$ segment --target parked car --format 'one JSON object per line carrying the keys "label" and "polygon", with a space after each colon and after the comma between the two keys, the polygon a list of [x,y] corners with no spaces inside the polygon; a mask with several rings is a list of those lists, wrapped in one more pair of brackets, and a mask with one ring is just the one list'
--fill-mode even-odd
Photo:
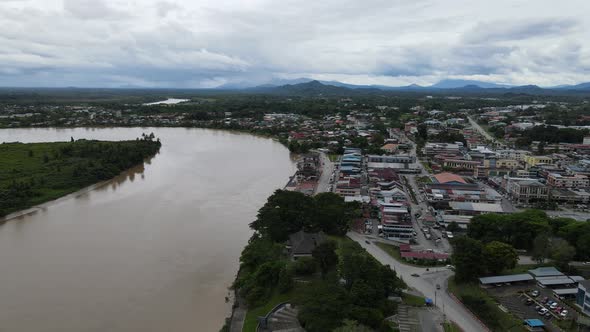
{"label": "parked car", "polygon": [[441,286],[440,288],[440,284],[437,284],[436,287],[437,290],[440,290]]}
{"label": "parked car", "polygon": [[546,315],[544,314],[548,313],[548,309],[544,308],[541,308],[538,312],[541,316]]}
{"label": "parked car", "polygon": [[537,311],[538,312],[542,307],[538,305],[535,306],[535,311]]}
{"label": "parked car", "polygon": [[558,314],[562,311],[560,310],[564,310],[563,309],[562,307],[558,307],[552,310],[554,311],[554,312]]}
{"label": "parked car", "polygon": [[541,301],[542,304],[546,304],[549,299],[547,298],[549,297],[544,297]]}
{"label": "parked car", "polygon": [[528,305],[532,305],[533,304],[533,300],[529,298],[527,298],[525,302],[527,306]]}
{"label": "parked car", "polygon": [[416,273],[412,273],[414,274],[411,274],[411,276],[415,277],[419,277],[420,275]]}
{"label": "parked car", "polygon": [[568,311],[569,310],[562,310],[559,315],[564,318],[567,317]]}
{"label": "parked car", "polygon": [[558,304],[557,302],[553,302],[550,306],[551,309],[553,309],[557,308]]}
{"label": "parked car", "polygon": [[547,312],[543,315],[547,318],[551,318],[552,316],[552,315],[549,311]]}
{"label": "parked car", "polygon": [[530,296],[536,297],[540,295],[540,292],[537,290],[533,290],[530,294],[532,295]]}

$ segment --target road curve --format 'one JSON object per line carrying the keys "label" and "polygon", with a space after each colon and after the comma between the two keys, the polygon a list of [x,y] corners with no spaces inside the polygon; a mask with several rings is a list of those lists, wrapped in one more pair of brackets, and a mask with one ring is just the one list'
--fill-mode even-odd
{"label": "road curve", "polygon": [[[357,242],[382,264],[389,265],[408,286],[417,290],[427,297],[436,300],[436,306],[442,310],[447,319],[456,323],[462,330],[467,332],[476,331],[489,331],[489,329],[484,325],[469,311],[459,302],[449,295],[447,291],[447,282],[449,277],[454,273],[445,267],[430,268],[430,272],[424,268],[411,266],[403,264],[394,259],[388,254],[373,243],[368,244],[364,241],[371,239],[354,232],[348,232],[348,237]],[[436,284],[441,285],[441,290],[436,290]],[[410,275],[416,273],[421,277],[414,277]]]}

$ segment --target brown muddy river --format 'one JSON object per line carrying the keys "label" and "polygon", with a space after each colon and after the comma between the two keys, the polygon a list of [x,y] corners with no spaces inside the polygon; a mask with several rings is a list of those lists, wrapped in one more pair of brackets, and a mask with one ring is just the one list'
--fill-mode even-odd
{"label": "brown muddy river", "polygon": [[0,141],[40,142],[87,138],[105,140],[134,139],[144,133],[154,132],[163,142],[160,153],[146,163],[99,188],[55,202],[33,214],[17,218],[0,225],[0,331],[20,332],[149,331],[218,331],[231,308],[225,299],[238,267],[239,254],[251,234],[248,225],[271,193],[285,184],[295,168],[287,149],[275,141],[250,135],[200,129],[168,128],[120,128],[94,129],[78,128],[74,129],[0,129]]}

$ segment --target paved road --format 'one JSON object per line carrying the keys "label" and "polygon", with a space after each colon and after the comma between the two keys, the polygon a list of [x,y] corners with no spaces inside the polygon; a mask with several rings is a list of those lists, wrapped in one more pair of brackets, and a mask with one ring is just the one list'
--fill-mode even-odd
{"label": "paved road", "polygon": [[334,163],[330,161],[330,160],[326,154],[322,152],[319,152],[320,158],[322,165],[322,172],[319,179],[318,183],[316,187],[315,194],[326,192],[330,192],[330,178],[334,169]]}
{"label": "paved road", "polygon": [[468,119],[472,127],[475,129],[483,136],[487,139],[493,142],[496,142],[496,139],[493,137],[486,131],[475,121],[470,117],[468,117]]}
{"label": "paved road", "polygon": [[[365,243],[366,237],[357,233],[349,232],[348,236],[357,242],[382,264],[390,266],[406,283],[410,287],[415,289],[420,292],[426,297],[436,300],[436,307],[440,308],[448,319],[454,322],[465,331],[489,331],[486,327],[481,324],[461,303],[454,300],[447,292],[447,280],[454,273],[446,268],[430,268],[430,272],[424,268],[416,267],[403,264],[397,261],[371,242],[370,244]],[[411,277],[412,273],[417,273],[421,277]],[[441,290],[436,290],[436,284],[441,285]]]}
{"label": "paved road", "polygon": [[[452,249],[447,239],[442,237],[440,231],[430,228],[432,235],[431,240],[426,239],[421,229],[425,227],[421,222],[414,217],[415,212],[420,212],[423,217],[428,210],[428,203],[425,199],[424,195],[420,195],[416,179],[419,176],[427,176],[429,173],[424,168],[422,164],[418,160],[417,164],[421,171],[418,175],[404,175],[409,185],[415,193],[418,204],[411,203],[412,212],[412,216],[411,216],[414,228],[417,233],[416,241],[425,249],[432,249],[443,252],[451,253]],[[416,146],[417,145],[413,144],[410,154],[417,157]],[[437,243],[435,242],[436,238],[441,238],[441,242]]]}

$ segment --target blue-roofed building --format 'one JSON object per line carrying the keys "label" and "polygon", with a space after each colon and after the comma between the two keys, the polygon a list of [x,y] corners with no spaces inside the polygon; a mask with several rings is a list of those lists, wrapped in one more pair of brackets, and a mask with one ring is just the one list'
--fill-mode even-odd
{"label": "blue-roofed building", "polygon": [[536,332],[539,331],[544,331],[544,324],[541,320],[537,319],[525,319],[523,323],[523,324],[528,331]]}

